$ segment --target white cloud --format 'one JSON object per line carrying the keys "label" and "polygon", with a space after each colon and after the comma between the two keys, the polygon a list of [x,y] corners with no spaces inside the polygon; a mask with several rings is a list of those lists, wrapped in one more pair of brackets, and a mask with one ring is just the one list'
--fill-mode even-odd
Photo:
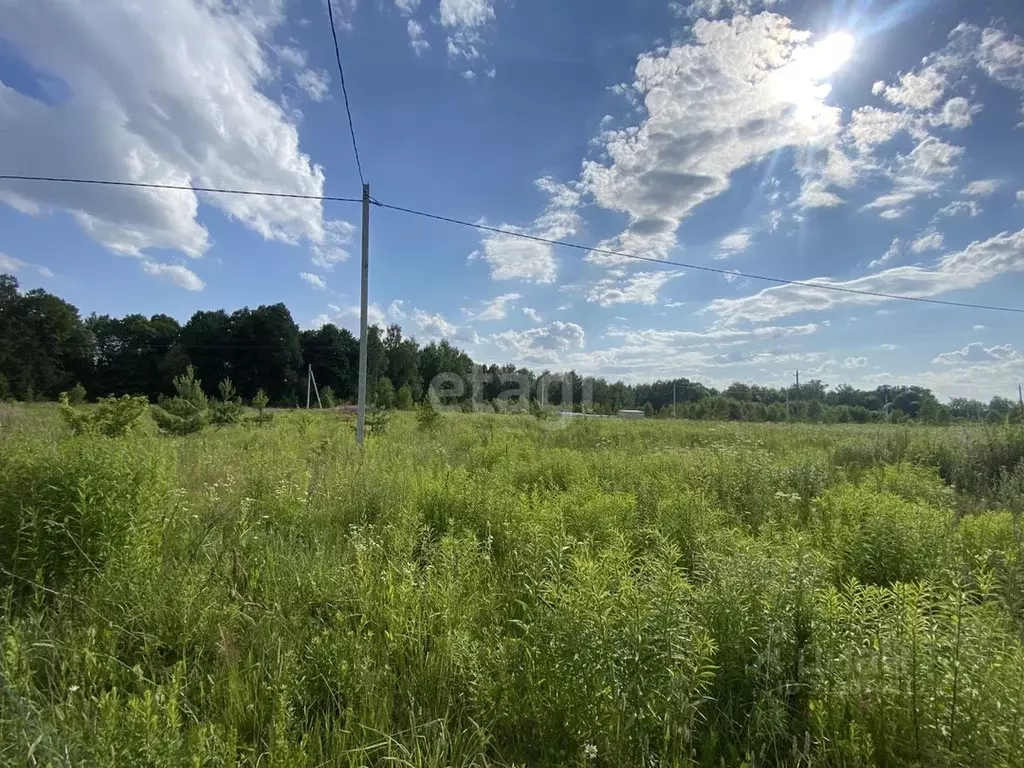
{"label": "white cloud", "polygon": [[321,276],[308,272],[300,272],[300,278],[317,290],[325,290],[327,287],[327,283]]}
{"label": "white cloud", "polygon": [[410,46],[418,56],[430,48],[429,42],[425,39],[423,27],[418,22],[413,19],[409,19],[407,23],[407,30]]}
{"label": "white cloud", "polygon": [[315,102],[321,102],[327,99],[329,94],[330,76],[325,70],[319,70],[307,69],[300,72],[296,75],[296,84]]}
{"label": "white cloud", "polygon": [[853,369],[865,367],[868,361],[866,357],[846,357],[842,364],[842,367],[848,369]]}
{"label": "white cloud", "polygon": [[732,172],[788,146],[827,145],[839,132],[840,111],[823,103],[828,91],[821,69],[807,64],[815,59],[809,33],[793,29],[785,18],[765,13],[752,19],[740,15],[727,22],[699,19],[692,25],[692,41],[640,55],[631,90],[643,98],[646,118],[637,126],[602,133],[596,142],[606,159],[585,161],[581,178],[584,191],[605,209],[624,212],[631,218],[627,230],[601,246],[664,259],[676,244],[675,229],[697,206],[727,190]]}
{"label": "white cloud", "polygon": [[310,322],[310,329],[317,330],[328,324],[333,322],[331,315],[325,313],[321,313],[313,318]]}
{"label": "white cloud", "polygon": [[902,248],[901,238],[895,237],[887,250],[881,258],[871,261],[868,266],[872,269],[883,265],[892,261],[900,255]]}
{"label": "white cloud", "polygon": [[474,81],[476,77],[476,73],[471,70],[466,70],[462,72],[462,78],[468,81]]}
{"label": "white cloud", "polygon": [[893,112],[870,106],[855,108],[846,130],[858,151],[864,153],[871,152],[876,146],[887,143],[902,131],[912,132],[922,139],[920,126],[913,116],[905,112]]}
{"label": "white cloud", "polygon": [[964,152],[963,148],[946,143],[930,135],[918,143],[909,154],[898,156],[895,171],[891,174],[894,181],[894,187],[891,192],[880,196],[864,208],[891,208],[900,206],[922,195],[929,195],[937,191],[956,169],[956,164]]}
{"label": "white cloud", "polygon": [[411,316],[419,331],[428,338],[453,338],[458,334],[459,330],[457,326],[447,321],[441,313],[432,314],[419,309],[413,309]]}
{"label": "white cloud", "polygon": [[356,230],[355,226],[343,220],[329,220],[324,223],[323,236],[319,244],[312,247],[312,263],[322,269],[331,270],[336,263],[347,260],[349,256],[345,246],[350,244]]}
{"label": "white cloud", "polygon": [[878,345],[883,349],[889,351],[893,351],[898,349],[898,345],[889,343]]}
{"label": "white cloud", "polygon": [[397,9],[404,15],[410,15],[416,11],[420,4],[420,0],[394,0],[394,3]]}
{"label": "white cloud", "polygon": [[716,299],[707,306],[709,310],[719,315],[721,322],[730,324],[742,321],[764,322],[806,311],[822,311],[840,306],[875,304],[888,300],[882,297],[838,292],[817,287],[824,285],[860,290],[927,298],[939,296],[951,291],[973,288],[1002,274],[1024,271],[1024,229],[1011,234],[1005,232],[983,241],[975,241],[961,251],[945,254],[934,267],[902,266],[847,281],[838,281],[827,278],[813,278],[807,281],[810,285],[789,285],[767,288],[756,294],[738,299]]}
{"label": "white cloud", "polygon": [[576,323],[555,321],[547,326],[520,331],[507,331],[494,335],[493,340],[500,349],[513,354],[518,362],[545,364],[557,364],[560,360],[560,353],[572,349],[583,349],[585,337],[584,329]]}
{"label": "white cloud", "polygon": [[752,231],[748,228],[743,228],[723,238],[719,243],[719,254],[718,258],[725,258],[744,251],[750,246],[752,239]]}
{"label": "white cloud", "polygon": [[936,250],[941,249],[944,243],[944,237],[941,233],[931,230],[923,233],[915,240],[911,244],[911,250],[918,255],[929,250]]}
{"label": "white cloud", "polygon": [[979,65],[991,78],[1005,87],[1024,92],[1024,39],[1008,32],[990,27],[982,31],[979,45],[976,53]]}
{"label": "white cloud", "polygon": [[942,110],[938,115],[930,117],[930,122],[934,125],[945,125],[955,129],[962,129],[967,127],[971,124],[974,115],[981,110],[981,105],[971,105],[967,99],[962,97],[955,97],[947,101]]}
{"label": "white cloud", "polygon": [[[471,259],[481,258],[490,265],[491,280],[519,279],[539,283],[553,283],[556,277],[557,266],[552,245],[504,234],[491,234],[482,241],[482,250],[469,255]],[[549,196],[549,203],[543,213],[526,229],[505,224],[500,228],[547,239],[558,240],[574,234],[579,224],[579,218],[576,210],[580,203],[580,194],[572,188],[548,178],[542,178],[535,182],[536,186]]]}
{"label": "white cloud", "polygon": [[948,85],[947,74],[942,67],[934,64],[925,67],[918,72],[901,74],[898,85],[887,86],[882,93],[885,99],[891,103],[917,110],[926,110],[934,106],[942,96]]}
{"label": "white cloud", "polygon": [[523,314],[530,320],[535,323],[539,324],[543,322],[542,318],[540,314],[536,309],[528,307],[524,307],[522,310]]}
{"label": "white cloud", "polygon": [[653,305],[657,303],[658,292],[665,283],[685,273],[681,271],[660,270],[652,272],[639,272],[626,279],[605,278],[590,287],[586,295],[586,300],[591,303],[597,303],[604,308],[619,304],[632,304]]}
{"label": "white cloud", "polygon": [[835,193],[830,192],[825,189],[825,185],[819,181],[812,181],[804,186],[801,196],[797,200],[798,205],[807,208],[811,208],[834,207],[843,204],[845,201]]}
{"label": "white cloud", "polygon": [[889,208],[891,209],[886,209],[880,212],[879,217],[886,220],[896,220],[901,218],[908,210],[904,208]]}
{"label": "white cloud", "polygon": [[495,15],[494,9],[487,0],[440,0],[440,17],[442,25],[446,27],[479,27],[494,19]]}
{"label": "white cloud", "polygon": [[483,55],[480,50],[483,44],[481,32],[495,17],[494,9],[488,0],[440,0],[440,21],[442,26],[450,31],[447,40],[447,50],[449,59],[453,60],[461,58],[469,60],[483,59]]}
{"label": "white cloud", "polygon": [[190,291],[201,291],[205,286],[202,280],[193,272],[184,266],[163,264],[146,260],[141,262],[142,269],[149,275],[172,282],[180,287]]}
{"label": "white cloud", "polygon": [[0,253],[0,273],[16,273],[23,269],[30,269],[35,271],[41,276],[47,278],[53,278],[55,275],[52,270],[45,266],[28,262]]}
{"label": "white cloud", "polygon": [[1024,359],[1010,344],[988,347],[979,342],[973,342],[961,349],[941,354],[934,358],[933,363],[944,365],[953,365],[963,363],[987,363],[1010,360],[1020,360]]}
{"label": "white cloud", "polygon": [[972,217],[979,216],[982,212],[981,206],[974,200],[959,200],[954,201],[939,209],[938,215],[950,217],[960,215],[968,214]]}
{"label": "white cloud", "polygon": [[969,183],[961,192],[961,194],[978,197],[992,195],[1002,186],[1002,180],[996,179],[986,179],[982,180],[976,180]]}
{"label": "white cloud", "polygon": [[402,306],[406,303],[404,300],[396,299],[391,302],[388,308],[387,313],[388,317],[394,321],[399,322],[406,319],[407,315]]}
{"label": "white cloud", "polygon": [[[341,308],[336,314],[336,319],[340,321],[349,321],[346,325],[351,324],[351,329],[358,338],[359,333],[361,307],[358,304],[354,305],[347,305]],[[385,313],[376,303],[369,303],[367,309],[367,320],[368,326],[378,325],[381,326],[386,325],[387,317]]]}
{"label": "white cloud", "polygon": [[508,306],[521,298],[521,294],[517,293],[507,293],[498,296],[488,302],[483,302],[483,307],[478,311],[464,310],[469,320],[474,321],[492,321],[505,319],[508,313]]}
{"label": "white cloud", "polygon": [[[212,187],[247,188],[321,195],[325,175],[300,149],[297,125],[285,111],[264,94],[264,87],[275,75],[269,38],[284,19],[282,3],[276,1],[222,3],[169,0],[159,3],[159,24],[153,24],[152,7],[118,0],[92,0],[88,3],[4,2],[3,36],[16,56],[67,85],[67,98],[50,105],[0,84],[0,164],[8,173],[62,176],[73,170],[77,176]],[[209,248],[209,235],[197,218],[200,199],[268,239],[289,243],[323,241],[322,205],[316,200],[289,200],[150,189],[102,189],[59,185],[5,184],[2,199],[23,211],[61,210],[69,213],[90,236],[116,253],[139,255],[148,249],[165,248],[197,258]]]}
{"label": "white cloud", "polygon": [[978,325],[971,326],[974,331],[984,331],[986,327],[983,325]]}
{"label": "white cloud", "polygon": [[1024,189],[1017,191],[1016,196],[1017,201],[1020,203],[1024,203]]}
{"label": "white cloud", "polygon": [[675,2],[669,3],[669,9],[679,18],[684,12],[693,18],[703,17],[713,18],[725,15],[752,15],[763,9],[769,8],[783,0],[692,0],[687,7]]}

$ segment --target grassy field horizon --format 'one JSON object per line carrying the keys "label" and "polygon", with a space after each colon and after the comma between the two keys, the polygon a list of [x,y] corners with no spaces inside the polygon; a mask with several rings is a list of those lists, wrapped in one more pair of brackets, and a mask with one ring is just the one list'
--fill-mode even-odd
{"label": "grassy field horizon", "polygon": [[277,412],[268,424],[212,428],[188,437],[159,437],[151,427],[126,439],[68,435],[53,406],[5,406],[0,421],[0,765],[497,766],[1014,766],[1024,754],[1024,551],[1018,519],[1024,508],[1024,431],[1020,427],[763,424],[661,420],[629,421],[444,414],[430,427],[400,412],[359,451],[349,421],[335,413]]}

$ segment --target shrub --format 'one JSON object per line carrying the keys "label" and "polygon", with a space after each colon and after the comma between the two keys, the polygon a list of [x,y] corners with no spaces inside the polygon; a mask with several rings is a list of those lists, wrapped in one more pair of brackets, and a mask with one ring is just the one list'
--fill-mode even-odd
{"label": "shrub", "polygon": [[225,425],[236,424],[241,420],[243,409],[241,400],[237,395],[230,378],[226,378],[219,383],[220,399],[215,399],[211,405],[210,412],[212,424]]}
{"label": "shrub", "polygon": [[153,417],[161,431],[175,435],[185,435],[201,431],[207,424],[210,417],[207,399],[201,388],[201,382],[195,378],[193,366],[188,366],[184,373],[174,378],[173,382],[177,395],[169,399],[162,397],[158,405],[152,407]]}
{"label": "shrub", "polygon": [[90,410],[72,407],[68,393],[61,393],[59,400],[59,410],[62,418],[74,435],[95,435],[113,438],[124,437],[138,430],[141,425],[148,407],[148,401],[143,397],[124,395],[119,398],[111,396],[100,399],[94,408]]}
{"label": "shrub", "polygon": [[397,391],[395,400],[396,406],[399,410],[408,411],[413,409],[415,404],[412,389],[409,385],[404,385]]}
{"label": "shrub", "polygon": [[264,390],[260,387],[257,391],[252,400],[252,406],[256,409],[257,413],[253,420],[258,424],[265,424],[271,421],[273,417],[273,413],[267,413],[266,409],[269,403],[269,398]]}
{"label": "shrub", "polygon": [[[87,437],[50,445],[23,442],[0,462],[0,564],[15,576],[17,588],[24,589],[29,579],[53,588],[101,568],[111,553],[124,542],[139,513],[156,508],[167,485],[161,463],[137,446]],[[0,585],[8,578],[0,574]]]}
{"label": "shrub", "polygon": [[386,432],[390,422],[390,411],[386,408],[376,405],[366,409],[365,425],[372,434],[377,435],[382,435]]}
{"label": "shrub", "polygon": [[389,378],[385,377],[380,377],[374,387],[371,400],[377,406],[383,408],[390,408],[394,407],[395,401],[395,390],[393,385]]}
{"label": "shrub", "polygon": [[436,429],[439,423],[440,415],[436,408],[435,409],[429,398],[424,398],[417,410],[417,422],[420,429],[424,431],[432,431]]}
{"label": "shrub", "polygon": [[77,383],[72,389],[67,392],[69,403],[73,406],[79,406],[85,403],[87,398],[87,392],[81,383]]}
{"label": "shrub", "polygon": [[333,408],[336,404],[336,397],[332,387],[327,386],[320,390],[320,401],[325,408]]}

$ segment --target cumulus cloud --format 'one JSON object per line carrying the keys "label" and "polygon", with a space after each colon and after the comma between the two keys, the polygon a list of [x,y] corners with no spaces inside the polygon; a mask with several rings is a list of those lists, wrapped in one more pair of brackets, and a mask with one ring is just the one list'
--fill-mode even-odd
{"label": "cumulus cloud", "polygon": [[877,304],[888,300],[882,297],[838,292],[820,287],[828,286],[925,298],[935,297],[951,291],[973,288],[1003,274],[1024,271],[1024,228],[1014,233],[1002,233],[986,240],[973,242],[961,251],[946,254],[932,267],[908,266],[897,267],[848,281],[839,281],[824,277],[808,280],[809,285],[787,285],[768,288],[754,295],[737,299],[717,299],[708,304],[708,310],[718,315],[722,323],[730,324],[742,321],[765,322],[807,311],[822,311],[841,306]]}
{"label": "cumulus cloud", "polygon": [[898,156],[895,171],[891,174],[895,185],[892,191],[877,198],[864,207],[886,209],[903,205],[918,197],[935,193],[956,170],[957,163],[964,152],[963,148],[946,143],[935,137],[929,136],[918,143],[909,154]]}
{"label": "cumulus cloud", "polygon": [[[269,37],[283,21],[283,4],[276,0],[224,2],[162,1],[157,25],[148,6],[109,0],[74,3],[41,0],[29,3],[5,2],[3,34],[10,51],[35,69],[62,81],[68,96],[52,104],[33,99],[0,82],[0,163],[9,174],[64,175],[210,187],[249,188],[321,195],[325,175],[300,149],[297,125],[289,115],[263,93],[263,86],[275,76]],[[318,200],[288,200],[149,189],[100,189],[60,185],[4,184],[0,188],[4,201],[25,212],[66,211],[93,238],[115,253],[138,255],[149,249],[172,249],[196,258],[209,248],[209,234],[196,218],[201,200],[268,239],[289,243],[322,241],[325,234]],[[197,284],[179,272],[162,272],[182,283]]]}
{"label": "cumulus cloud", "polygon": [[321,102],[327,99],[329,94],[330,78],[329,74],[323,70],[306,69],[300,72],[296,75],[296,84],[308,95],[310,99],[316,102]]}
{"label": "cumulus cloud", "polygon": [[866,357],[846,357],[842,364],[842,368],[852,369],[861,368],[866,366],[868,361]]}
{"label": "cumulus cloud", "polygon": [[418,309],[414,309],[411,316],[419,331],[428,338],[453,338],[457,335],[459,330],[457,326],[447,321],[441,313],[431,313]]}
{"label": "cumulus cloud", "polygon": [[719,254],[718,258],[726,258],[746,250],[750,245],[752,241],[752,231],[748,228],[743,228],[723,238],[719,243]]}
{"label": "cumulus cloud", "polygon": [[694,18],[702,17],[713,18],[725,15],[752,15],[783,1],[781,0],[692,0],[687,7],[679,3],[669,3],[670,10],[678,17],[685,13]]}
{"label": "cumulus cloud", "polygon": [[413,19],[409,19],[407,23],[407,30],[410,46],[417,55],[420,55],[430,47],[429,43],[425,38],[423,27],[418,22]]}
{"label": "cumulus cloud", "polygon": [[396,299],[391,302],[388,308],[387,313],[388,317],[393,320],[398,322],[406,319],[407,315],[402,306],[406,303],[404,300]]}
{"label": "cumulus cloud", "polygon": [[146,260],[141,262],[142,269],[147,274],[170,282],[189,291],[202,291],[205,286],[204,282],[192,271],[181,265],[168,265]]}
{"label": "cumulus cloud", "polygon": [[399,12],[405,15],[410,15],[416,11],[420,4],[420,0],[394,0],[394,3]]}
{"label": "cumulus cloud", "polygon": [[982,180],[976,180],[969,183],[961,192],[961,194],[978,197],[992,195],[999,189],[1003,182],[998,179],[986,179]]}
{"label": "cumulus cloud", "polygon": [[608,307],[619,304],[632,304],[653,305],[657,303],[659,291],[666,282],[684,274],[681,270],[664,270],[651,272],[639,272],[625,279],[607,278],[600,280],[589,288],[586,294],[586,300],[591,303],[596,303],[603,307]]}
{"label": "cumulus cloud", "polygon": [[528,307],[524,307],[522,310],[523,314],[530,320],[535,323],[539,324],[543,322],[542,317],[536,309]]}
{"label": "cumulus cloud", "polygon": [[492,321],[505,319],[508,313],[508,306],[521,298],[521,294],[517,293],[507,293],[497,296],[489,301],[483,303],[481,309],[476,311],[472,310],[464,310],[468,319],[472,321]]}
{"label": "cumulus cloud", "polygon": [[829,143],[839,131],[840,110],[824,103],[830,88],[820,81],[821,70],[804,63],[814,58],[810,33],[794,29],[787,18],[764,13],[751,19],[740,15],[728,21],[697,20],[692,27],[692,41],[640,55],[632,85],[622,89],[643,99],[645,118],[639,125],[602,133],[596,141],[605,158],[585,161],[581,178],[583,189],[603,208],[628,214],[630,222],[626,230],[601,246],[664,259],[676,243],[675,229],[697,206],[727,190],[731,173],[747,164],[789,146],[801,147]]}
{"label": "cumulus cloud", "polygon": [[483,45],[481,30],[495,19],[495,11],[489,0],[440,0],[440,23],[448,31],[447,50],[449,59],[482,59],[483,55],[480,50]]}
{"label": "cumulus cloud", "polygon": [[347,260],[349,256],[347,246],[351,244],[356,229],[354,225],[344,220],[331,220],[324,222],[323,235],[319,243],[312,247],[312,263],[322,269],[331,270],[337,263]]}
{"label": "cumulus cloud", "polygon": [[317,290],[325,290],[327,287],[327,283],[321,276],[308,272],[300,272],[300,278]]}
{"label": "cumulus cloud", "polygon": [[[470,260],[481,258],[490,265],[491,280],[517,279],[539,283],[553,283],[557,274],[557,266],[552,245],[507,234],[490,234],[482,241],[482,249],[470,255]],[[559,240],[575,233],[579,224],[577,209],[580,203],[580,193],[571,187],[548,178],[542,178],[535,182],[536,186],[548,195],[550,201],[543,213],[528,227],[524,228],[506,224],[499,228],[553,240]]]}
{"label": "cumulus cloud", "polygon": [[965,363],[975,364],[980,363],[989,363],[1010,360],[1019,360],[1024,359],[1010,344],[986,347],[981,342],[973,342],[961,349],[940,354],[934,358],[933,363],[943,365],[953,365]]}
{"label": "cumulus cloud", "polygon": [[492,340],[503,351],[512,353],[517,361],[538,364],[556,364],[560,362],[560,354],[568,350],[584,348],[585,330],[576,323],[555,321],[547,326],[520,331],[506,331],[495,335]]}
{"label": "cumulus cloud", "polygon": [[923,253],[929,250],[937,250],[942,248],[944,241],[944,236],[936,231],[932,230],[923,233],[911,243],[911,250],[917,254]]}

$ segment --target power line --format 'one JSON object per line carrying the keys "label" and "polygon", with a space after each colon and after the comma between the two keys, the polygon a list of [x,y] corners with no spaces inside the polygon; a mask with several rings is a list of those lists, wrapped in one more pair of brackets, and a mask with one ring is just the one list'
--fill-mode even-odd
{"label": "power line", "polygon": [[728,276],[740,277],[783,285],[790,285],[886,299],[909,301],[936,305],[997,311],[1024,314],[1024,308],[1006,307],[926,298],[849,288],[833,285],[773,277],[645,256],[532,235],[408,208],[373,201],[375,205],[382,208],[497,234],[593,253],[603,254],[665,266],[674,266]]}
{"label": "power line", "polygon": [[357,168],[361,184],[366,185],[360,159],[353,122],[340,53],[340,49],[334,21],[332,6],[332,0],[328,0],[327,4],[334,47],[347,116]]}
{"label": "power line", "polygon": [[70,184],[136,188],[213,193],[233,195],[318,201],[327,202],[360,203],[361,199],[319,195],[230,189],[156,183],[134,182],[66,177],[55,177],[0,174],[0,180],[13,181],[27,181]]}

